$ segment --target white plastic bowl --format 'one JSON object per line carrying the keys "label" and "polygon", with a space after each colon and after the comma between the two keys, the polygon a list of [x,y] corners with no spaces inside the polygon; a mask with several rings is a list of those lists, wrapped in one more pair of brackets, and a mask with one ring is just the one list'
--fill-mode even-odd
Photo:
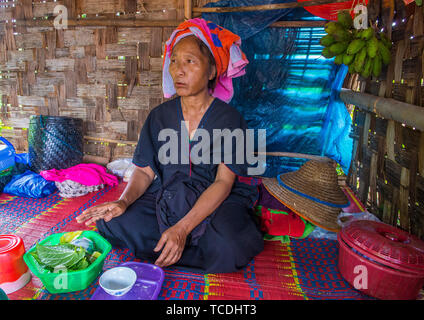
{"label": "white plastic bowl", "polygon": [[115,296],[121,296],[125,294],[132,288],[136,281],[137,277],[135,271],[130,268],[126,267],[117,267],[110,269],[103,273],[99,280],[99,283],[103,290],[109,294]]}

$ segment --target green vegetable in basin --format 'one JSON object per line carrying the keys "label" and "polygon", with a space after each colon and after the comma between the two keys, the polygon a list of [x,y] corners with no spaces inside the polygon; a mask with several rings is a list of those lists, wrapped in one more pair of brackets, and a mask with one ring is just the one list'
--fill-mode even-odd
{"label": "green vegetable in basin", "polygon": [[50,272],[54,272],[54,269],[58,267],[63,267],[71,271],[74,271],[86,269],[94,260],[90,254],[83,247],[72,245],[74,244],[66,243],[55,245],[42,245],[37,242],[36,249],[31,254],[38,263],[44,268],[50,271]]}
{"label": "green vegetable in basin", "polygon": [[[82,232],[56,233],[51,235],[43,239],[37,244],[31,247],[24,255],[24,260],[34,275],[40,279],[48,292],[56,294],[84,290],[91,284],[102,271],[105,259],[111,248],[111,244],[96,232],[87,230]],[[65,244],[69,247],[65,248],[56,247],[58,254],[64,258],[67,253],[71,255],[67,257],[69,264],[79,259],[72,256],[80,254],[81,246],[76,246],[70,242],[82,238],[87,238],[93,242],[94,252],[92,253],[86,251],[85,256],[69,268],[62,267],[52,268],[41,262],[38,256],[38,249],[42,247],[47,247],[48,251],[40,250],[44,253],[54,254],[51,247]],[[58,276],[63,277],[65,271],[67,281],[66,286],[57,285],[58,281]],[[58,260],[57,263],[65,263]],[[70,247],[74,250],[71,253]]]}
{"label": "green vegetable in basin", "polygon": [[63,266],[67,268],[70,268],[76,264],[85,257],[85,249],[68,244],[64,244],[51,246],[44,246],[37,243],[37,253],[40,261],[44,264],[51,268],[54,268],[58,266]]}

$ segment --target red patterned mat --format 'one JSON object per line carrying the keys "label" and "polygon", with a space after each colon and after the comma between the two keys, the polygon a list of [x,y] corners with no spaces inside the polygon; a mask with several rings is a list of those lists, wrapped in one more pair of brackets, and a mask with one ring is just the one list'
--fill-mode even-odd
{"label": "red patterned mat", "polygon": [[[293,300],[316,299],[368,299],[370,298],[353,289],[342,278],[337,269],[338,248],[335,241],[310,239],[292,240],[290,244],[267,241],[263,252],[256,257],[240,272],[225,274],[199,274],[183,271],[176,267],[165,268],[165,279],[158,300],[196,300],[219,299],[245,300],[254,299],[279,300],[284,299]],[[75,219],[82,211],[93,205],[117,199],[124,189],[126,184],[122,182],[119,186],[112,188],[108,187],[97,192],[73,199],[63,199],[56,193],[45,198],[37,200],[0,194],[0,234],[13,233],[22,237],[27,249],[40,240],[53,233],[80,230],[96,230],[77,223]],[[19,300],[23,299],[62,300],[74,299],[79,300],[89,299],[98,286],[98,278],[85,290],[64,294],[50,294],[43,286],[39,279],[33,276],[31,281],[22,289],[9,295],[10,299]],[[113,248],[105,260],[104,270],[128,261],[138,261],[128,250]]]}

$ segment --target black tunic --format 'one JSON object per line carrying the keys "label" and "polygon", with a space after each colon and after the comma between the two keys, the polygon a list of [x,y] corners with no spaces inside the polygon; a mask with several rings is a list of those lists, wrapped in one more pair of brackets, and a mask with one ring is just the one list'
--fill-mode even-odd
{"label": "black tunic", "polygon": [[[254,219],[252,208],[258,197],[258,189],[254,179],[248,179],[248,165],[246,159],[237,158],[237,142],[235,138],[231,140],[231,148],[224,148],[225,144],[223,140],[219,149],[214,145],[217,129],[228,129],[232,132],[245,132],[247,126],[243,118],[235,108],[216,97],[203,116],[192,140],[188,141],[188,132],[184,123],[180,96],[160,105],[152,110],[144,123],[133,158],[133,163],[140,167],[150,166],[156,175],[155,179],[143,195],[132,204],[124,214],[106,223],[102,220],[97,222],[99,231],[114,244],[127,247],[138,257],[153,261],[161,254],[153,252],[162,232],[182,218],[191,208],[200,194],[214,182],[219,163],[223,163],[238,176],[230,194],[217,209],[190,234],[183,254],[177,265],[194,271],[210,273],[236,271],[243,267],[257,254],[263,250],[263,237]],[[204,161],[193,159],[196,155]],[[209,141],[204,136],[209,133]]]}

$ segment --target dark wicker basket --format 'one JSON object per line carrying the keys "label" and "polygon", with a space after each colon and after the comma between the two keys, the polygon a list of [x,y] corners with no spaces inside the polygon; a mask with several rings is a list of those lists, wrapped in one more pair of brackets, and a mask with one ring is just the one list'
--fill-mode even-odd
{"label": "dark wicker basket", "polygon": [[83,120],[69,117],[51,116],[31,116],[28,135],[28,141],[29,157],[31,166],[31,170],[37,173],[44,170],[57,169],[65,169],[81,163],[83,158]]}

